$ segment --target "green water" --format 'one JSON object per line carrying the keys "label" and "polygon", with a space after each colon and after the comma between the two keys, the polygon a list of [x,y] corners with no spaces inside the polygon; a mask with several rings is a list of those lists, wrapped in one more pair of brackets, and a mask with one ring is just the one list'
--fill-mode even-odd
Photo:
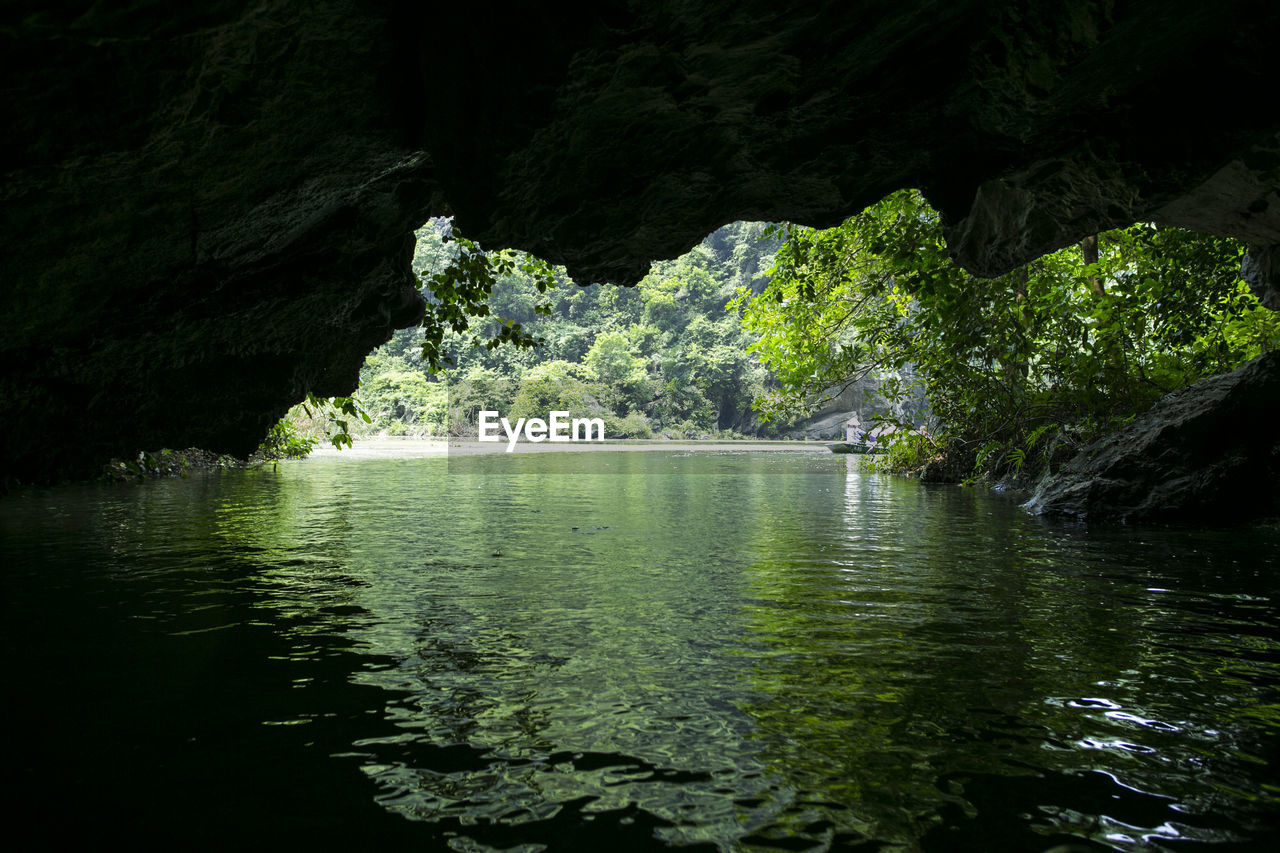
{"label": "green water", "polygon": [[9,745],[10,825],[35,828],[51,841],[89,833],[182,847],[273,841],[315,847],[486,850],[1044,850],[1063,843],[1112,850],[1271,850],[1280,838],[1280,619],[1276,530],[1093,529],[1041,522],[995,494],[862,473],[857,459],[821,453],[687,454],[635,452],[436,459],[328,459],[137,485],[71,487],[17,493],[0,501]]}

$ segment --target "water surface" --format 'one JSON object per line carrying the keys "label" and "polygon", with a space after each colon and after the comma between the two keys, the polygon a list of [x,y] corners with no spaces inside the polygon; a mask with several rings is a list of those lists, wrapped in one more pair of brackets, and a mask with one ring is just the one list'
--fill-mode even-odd
{"label": "water surface", "polygon": [[864,473],[855,459],[827,454],[603,452],[445,459],[330,458],[130,486],[81,486],[16,493],[0,501],[11,776],[23,790],[10,811],[51,838],[84,831],[187,846],[262,839],[462,850],[1044,850],[1062,843],[1112,850],[1275,850],[1280,812],[1280,626],[1275,529],[1212,531],[1064,526],[1031,519],[999,495]]}

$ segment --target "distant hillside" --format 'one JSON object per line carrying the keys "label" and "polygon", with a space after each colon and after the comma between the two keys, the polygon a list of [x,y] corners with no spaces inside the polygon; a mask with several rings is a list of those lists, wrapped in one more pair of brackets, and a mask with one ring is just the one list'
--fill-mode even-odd
{"label": "distant hillside", "polygon": [[[479,402],[518,415],[534,415],[561,406],[604,416],[610,437],[777,435],[789,424],[761,424],[750,406],[770,378],[747,351],[753,340],[725,306],[741,288],[762,291],[778,239],[760,239],[767,225],[742,222],[724,226],[681,258],[655,263],[649,275],[633,288],[604,285],[578,286],[560,270],[555,289],[540,295],[531,279],[518,271],[502,278],[494,290],[487,317],[472,317],[469,332],[446,336],[445,347],[457,366],[434,377],[427,374],[419,354],[422,330],[406,328],[367,358],[357,396],[374,421],[362,431],[421,435],[465,432],[473,427]],[[449,259],[448,220],[434,220],[419,231],[413,269],[431,275]],[[473,347],[472,336],[492,337],[503,320],[516,322],[545,342],[533,349]],[[534,313],[540,300],[550,308],[550,314]]]}

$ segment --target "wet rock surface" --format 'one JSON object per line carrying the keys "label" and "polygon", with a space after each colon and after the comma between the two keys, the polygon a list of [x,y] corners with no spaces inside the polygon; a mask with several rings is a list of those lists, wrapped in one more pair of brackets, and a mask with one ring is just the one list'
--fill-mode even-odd
{"label": "wet rock surface", "polygon": [[918,186],[945,215],[958,263],[991,275],[1099,229],[1149,217],[1244,237],[1258,247],[1280,243],[1280,115],[1255,101],[1275,84],[1265,48],[1280,41],[1280,6],[1264,3],[916,3],[908,2],[596,4],[588,15],[569,16],[560,5],[534,3],[480,20],[475,9],[368,0],[266,0],[258,4],[133,1],[115,4],[9,3],[0,19],[4,180],[0,204],[2,394],[14,429],[0,448],[5,475],[34,480],[92,473],[105,457],[165,446],[247,453],[274,419],[307,391],[330,396],[352,390],[363,355],[422,311],[410,269],[413,230],[431,216],[453,212],[464,232],[488,246],[525,248],[568,267],[579,281],[634,282],[654,258],[675,256],[732,219],[767,219],[829,226],[897,187]]}
{"label": "wet rock surface", "polygon": [[1026,507],[1036,513],[1092,520],[1179,522],[1214,522],[1273,516],[1280,510],[1280,350],[1259,357],[1236,371],[1213,377],[1160,400],[1151,410],[1120,431],[1083,448],[1069,463],[1043,480]]}
{"label": "wet rock surface", "polygon": [[1264,247],[1251,247],[1242,260],[1241,269],[1241,276],[1249,285],[1254,294],[1264,306],[1272,310],[1280,310],[1280,244]]}

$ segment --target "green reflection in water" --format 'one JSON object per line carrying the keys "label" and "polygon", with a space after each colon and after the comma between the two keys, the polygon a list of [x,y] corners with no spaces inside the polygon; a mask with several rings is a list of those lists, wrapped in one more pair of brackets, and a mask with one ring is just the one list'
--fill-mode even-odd
{"label": "green reflection in water", "polygon": [[[72,500],[2,504],[6,553],[31,565],[22,595],[39,583],[84,583],[84,612],[114,611],[92,626],[110,644],[141,624],[153,672],[123,671],[105,650],[83,688],[107,681],[145,713],[162,714],[166,743],[222,731],[217,759],[231,765],[272,763],[253,792],[281,814],[299,771],[327,780],[315,803],[373,803],[428,839],[455,845],[582,847],[594,836],[638,846],[705,843],[721,849],[765,849],[780,843],[835,850],[870,839],[894,849],[1036,849],[1074,838],[1120,849],[1157,849],[1161,837],[1262,844],[1277,811],[1273,769],[1278,738],[1274,532],[1088,531],[1042,524],[992,495],[864,474],[853,460],[828,455],[601,453],[439,460],[313,460],[303,464],[109,492],[88,490]],[[194,776],[208,768],[161,744],[155,758]],[[156,683],[205,703],[150,701]]]}

